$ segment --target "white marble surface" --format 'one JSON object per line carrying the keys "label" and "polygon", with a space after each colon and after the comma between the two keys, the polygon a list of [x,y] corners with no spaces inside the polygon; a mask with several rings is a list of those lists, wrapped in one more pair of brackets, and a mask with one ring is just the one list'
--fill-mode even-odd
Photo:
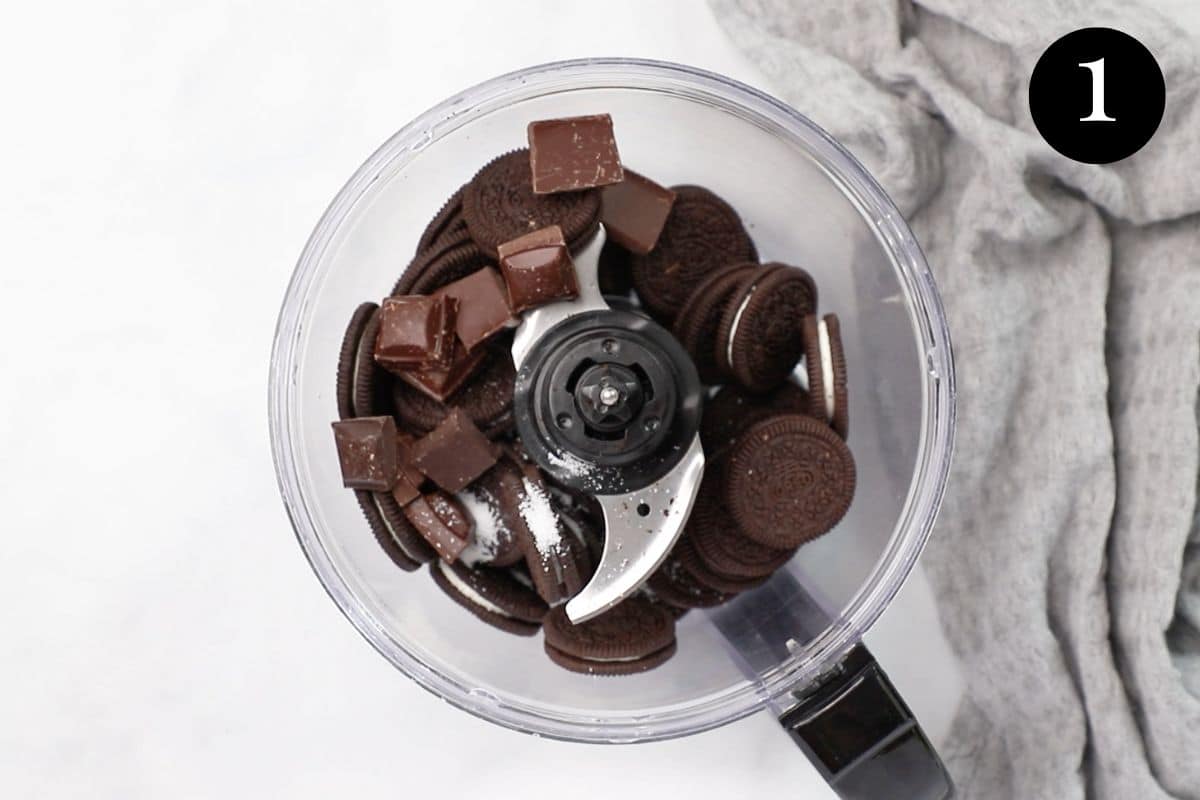
{"label": "white marble surface", "polygon": [[[819,798],[832,796],[767,714],[684,740],[632,747],[589,747],[540,740],[503,730],[450,708],[400,676],[364,643],[324,595],[296,546],[276,491],[266,433],[266,371],[276,311],[295,258],[325,205],[359,162],[407,119],[459,88],[528,63],[587,55],[640,55],[693,63],[761,86],[761,79],[724,38],[701,3],[610,0],[601,15],[590,2],[271,3],[64,5],[27,4],[5,12],[0,71],[7,120],[0,132],[4,250],[0,278],[0,502],[7,514],[0,554],[8,573],[0,592],[0,795],[13,798],[418,797],[604,798],[662,792],[685,798],[765,796]],[[871,643],[936,737],[946,729],[959,680],[940,642],[926,585],[917,579],[872,635]],[[541,34],[521,39],[517,21],[524,14]]]}

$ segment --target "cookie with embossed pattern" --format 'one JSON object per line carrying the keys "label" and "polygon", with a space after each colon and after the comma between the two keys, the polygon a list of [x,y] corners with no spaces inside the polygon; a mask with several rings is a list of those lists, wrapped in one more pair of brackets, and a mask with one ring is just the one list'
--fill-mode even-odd
{"label": "cookie with embossed pattern", "polygon": [[757,279],[729,302],[722,317],[715,358],[718,364],[744,388],[753,392],[766,392],[782,383],[791,373],[805,352],[805,342],[798,322],[816,310],[817,288],[811,277],[802,269],[772,262],[765,266]]}
{"label": "cookie with embossed pattern", "polygon": [[601,199],[598,189],[537,195],[533,191],[528,149],[523,148],[501,155],[481,168],[464,190],[462,200],[462,212],[470,235],[482,253],[495,259],[499,245],[528,233],[554,225],[559,226],[567,243],[573,246],[588,236],[598,223]]}
{"label": "cookie with embossed pattern", "polygon": [[629,671],[642,671],[648,667],[638,663],[649,658],[656,665],[662,662],[654,657],[675,646],[675,621],[660,605],[641,595],[633,595],[599,616],[579,624],[573,624],[567,616],[565,606],[554,607],[543,621],[546,650],[552,658],[558,654],[566,656],[568,664],[555,660],[564,666],[579,660],[604,667],[604,671],[586,670],[600,674],[625,674]]}
{"label": "cookie with embossed pattern", "polygon": [[731,450],[726,470],[725,496],[731,512],[742,533],[763,545],[781,549],[795,547],[817,538],[832,529],[848,510],[856,488],[856,467],[852,454],[840,436],[829,426],[811,417],[802,415],[781,415],[758,422],[742,433]]}
{"label": "cookie with embossed pattern", "polygon": [[710,190],[697,186],[672,186],[676,199],[655,248],[645,255],[633,255],[631,264],[633,284],[643,304],[656,319],[668,323],[673,320],[697,285],[714,270],[730,264],[757,261],[757,254],[754,245],[736,212],[730,205]]}
{"label": "cookie with embossed pattern", "polygon": [[[724,500],[723,494],[724,470],[710,469],[706,473],[685,530],[685,539],[677,547],[682,563],[698,580],[720,591],[737,592],[751,587],[742,583],[764,579],[788,561],[795,554],[795,548],[777,549],[760,544],[741,533]],[[693,567],[692,553],[702,562],[699,570]],[[716,574],[718,581],[705,579]]]}

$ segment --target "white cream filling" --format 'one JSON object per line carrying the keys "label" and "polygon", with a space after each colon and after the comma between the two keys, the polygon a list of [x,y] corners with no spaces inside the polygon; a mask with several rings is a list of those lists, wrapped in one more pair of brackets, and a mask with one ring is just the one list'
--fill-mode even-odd
{"label": "white cream filling", "polygon": [[388,515],[384,514],[382,506],[372,491],[372,500],[378,512],[379,517],[392,539],[400,549],[403,552],[411,558],[413,557],[405,547],[395,529],[389,521]]}
{"label": "white cream filling", "polygon": [[727,363],[732,366],[734,349],[733,344],[743,315],[757,287],[756,285],[749,291],[736,312],[730,330],[726,346],[726,353]]}
{"label": "white cream filling", "polygon": [[827,326],[825,320],[821,318],[817,326],[818,342],[820,354],[825,411],[827,422],[832,421],[835,410],[834,377],[832,356]]}
{"label": "white cream filling", "polygon": [[507,612],[493,603],[478,592],[452,570],[447,567],[444,562],[439,560],[437,566],[440,572],[454,588],[474,603],[491,612],[507,618],[512,616]]}

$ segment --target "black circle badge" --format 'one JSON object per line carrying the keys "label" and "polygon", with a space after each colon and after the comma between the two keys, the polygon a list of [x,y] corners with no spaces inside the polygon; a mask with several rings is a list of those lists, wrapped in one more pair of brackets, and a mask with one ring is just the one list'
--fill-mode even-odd
{"label": "black circle badge", "polygon": [[1076,161],[1095,164],[1113,163],[1134,154],[1149,141],[1160,124],[1165,109],[1165,83],[1160,67],[1148,49],[1132,36],[1110,28],[1086,28],[1069,33],[1050,45],[1038,61],[1030,79],[1029,100],[1032,116],[1039,133],[1058,152]]}

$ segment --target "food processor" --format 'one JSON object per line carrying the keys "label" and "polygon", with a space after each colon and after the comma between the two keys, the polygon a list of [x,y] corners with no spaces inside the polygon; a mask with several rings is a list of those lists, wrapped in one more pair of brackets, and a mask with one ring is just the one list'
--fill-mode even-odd
{"label": "food processor", "polygon": [[[862,640],[909,575],[931,531],[947,478],[954,433],[954,378],[949,336],[934,281],[910,230],[880,187],[846,150],[788,105],[728,78],[680,65],[632,59],[591,59],[542,65],[491,80],[453,96],[405,126],[368,159],[333,200],[303,251],[283,302],[272,356],[269,405],[272,445],[281,491],[301,546],[325,589],[366,640],[411,679],[467,712],[517,730],[573,741],[607,743],[651,741],[701,732],[758,711],[770,711],[842,798],[943,798],[954,793],[948,776],[924,733]],[[495,155],[522,145],[527,122],[594,113],[611,114],[625,164],[665,184],[706,185],[737,208],[763,260],[801,265],[820,283],[823,306],[838,310],[849,373],[850,439],[858,468],[858,493],[838,527],[800,549],[769,581],[717,608],[693,610],[678,622],[678,654],[655,670],[617,678],[572,674],[548,662],[537,639],[513,637],[477,624],[423,575],[401,573],[379,548],[340,479],[329,423],[336,417],[333,379],[344,322],[361,299],[387,296],[427,220],[443,200]],[[703,455],[694,431],[703,398],[694,371],[647,319],[605,301],[584,270],[581,302],[566,310],[558,304],[528,314],[513,343],[518,427],[534,458],[558,478],[595,493],[605,509],[606,554],[620,541],[632,567],[603,559],[600,571],[566,609],[576,622],[600,613],[634,589],[678,537],[703,472]],[[626,356],[636,350],[638,365],[659,364],[655,378],[671,388],[663,424],[644,427],[647,448],[673,454],[651,464],[582,440],[565,442],[603,469],[581,476],[551,458],[565,445],[553,401],[538,383],[587,359],[608,365],[580,385],[595,407],[579,402],[594,426],[645,418],[646,408],[611,408]],[[605,237],[602,228],[574,259],[589,265]],[[651,513],[657,519],[649,536],[638,527]],[[676,499],[661,510],[652,504],[664,496]]]}

